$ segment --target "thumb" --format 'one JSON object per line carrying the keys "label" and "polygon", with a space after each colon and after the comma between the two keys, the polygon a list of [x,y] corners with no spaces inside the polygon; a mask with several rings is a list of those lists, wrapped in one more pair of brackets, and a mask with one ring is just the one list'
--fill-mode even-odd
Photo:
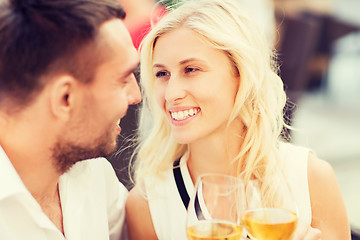
{"label": "thumb", "polygon": [[321,232],[319,229],[313,228],[309,225],[308,224],[300,223],[297,228],[295,232],[293,240],[321,240]]}

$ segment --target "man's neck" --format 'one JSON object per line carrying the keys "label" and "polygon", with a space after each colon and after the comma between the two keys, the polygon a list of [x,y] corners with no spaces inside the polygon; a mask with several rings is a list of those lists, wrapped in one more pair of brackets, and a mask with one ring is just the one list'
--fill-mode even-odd
{"label": "man's neck", "polygon": [[52,199],[56,198],[56,195],[59,178],[61,174],[57,171],[51,159],[51,157],[36,151],[28,150],[21,148],[22,151],[17,151],[17,149],[12,149],[5,145],[2,145],[4,150],[11,162],[21,179],[24,184],[36,200],[47,199]]}
{"label": "man's neck", "polygon": [[6,135],[7,139],[0,137],[0,144],[25,186],[39,204],[43,211],[61,232],[63,233],[62,218],[63,220],[58,184],[61,173],[58,172],[51,158],[51,152],[45,149],[52,149],[44,144],[40,147],[35,147],[40,143],[33,143],[37,140],[32,141],[26,138],[25,133],[22,139]]}
{"label": "man's neck", "polygon": [[1,135],[0,138],[0,144],[23,182],[33,196],[43,196],[49,194],[52,196],[56,190],[60,173],[58,173],[51,157],[52,153],[51,149],[54,141],[52,136],[49,132],[42,129],[48,127],[35,119],[31,124],[27,119],[31,118],[31,114],[24,111],[23,113],[15,116],[8,116],[1,121],[0,128]]}
{"label": "man's neck", "polygon": [[48,96],[51,92],[44,91],[44,97],[39,97],[29,106],[15,113],[10,114],[4,110],[0,108],[0,144],[25,186],[42,208],[44,212],[62,233],[63,232],[62,221],[62,213],[61,204],[58,186],[59,178],[61,174],[57,169],[52,158],[52,149],[57,137],[61,132],[58,127],[58,125],[54,123],[56,119],[48,110]]}
{"label": "man's neck", "polygon": [[55,192],[50,192],[44,195],[38,196],[34,196],[34,197],[40,205],[43,211],[49,218],[64,236],[63,219],[63,217],[61,201],[59,191],[58,184]]}
{"label": "man's neck", "polygon": [[35,199],[41,207],[43,211],[59,230],[64,235],[63,222],[63,218],[61,202],[58,183],[60,175],[55,169],[52,165],[51,161],[52,160],[48,159],[48,163],[45,163],[42,165],[27,167],[28,168],[14,166],[24,184]]}

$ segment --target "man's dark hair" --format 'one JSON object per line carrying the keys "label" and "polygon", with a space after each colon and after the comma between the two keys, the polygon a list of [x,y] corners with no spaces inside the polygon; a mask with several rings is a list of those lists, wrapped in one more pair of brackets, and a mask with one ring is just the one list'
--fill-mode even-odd
{"label": "man's dark hair", "polygon": [[123,19],[126,14],[117,0],[0,0],[0,107],[10,104],[7,100],[11,100],[11,104],[17,107],[26,106],[41,91],[45,84],[43,77],[49,74],[66,73],[70,74],[83,82],[91,82],[94,74],[94,69],[99,62],[95,44],[99,26],[106,21],[115,18]]}

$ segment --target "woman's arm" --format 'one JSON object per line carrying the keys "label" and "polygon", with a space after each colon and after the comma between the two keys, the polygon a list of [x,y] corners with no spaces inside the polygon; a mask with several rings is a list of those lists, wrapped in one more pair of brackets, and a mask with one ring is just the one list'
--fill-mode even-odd
{"label": "woman's arm", "polygon": [[345,206],[335,175],[334,171],[330,164],[318,158],[312,153],[309,154],[308,169],[308,177],[312,215],[312,220],[311,227],[321,230],[322,239],[330,240],[334,239],[335,240],[351,240],[350,228]]}
{"label": "woman's arm", "polygon": [[136,185],[130,192],[127,199],[126,204],[126,218],[128,229],[129,238],[132,240],[154,240],[158,239],[155,232],[153,225],[147,200],[144,197],[141,193],[141,189]]}

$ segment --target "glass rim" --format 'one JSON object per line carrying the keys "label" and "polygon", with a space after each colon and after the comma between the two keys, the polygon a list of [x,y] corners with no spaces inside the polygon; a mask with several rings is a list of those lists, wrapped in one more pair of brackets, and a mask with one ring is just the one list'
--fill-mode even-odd
{"label": "glass rim", "polygon": [[200,174],[197,179],[198,184],[201,180],[201,182],[206,182],[212,184],[219,184],[219,182],[209,181],[211,180],[206,180],[206,178],[210,178],[211,177],[216,178],[220,178],[225,179],[229,182],[236,182],[240,184],[243,184],[243,180],[239,177],[238,177],[231,175],[219,173],[203,173],[205,174]]}

